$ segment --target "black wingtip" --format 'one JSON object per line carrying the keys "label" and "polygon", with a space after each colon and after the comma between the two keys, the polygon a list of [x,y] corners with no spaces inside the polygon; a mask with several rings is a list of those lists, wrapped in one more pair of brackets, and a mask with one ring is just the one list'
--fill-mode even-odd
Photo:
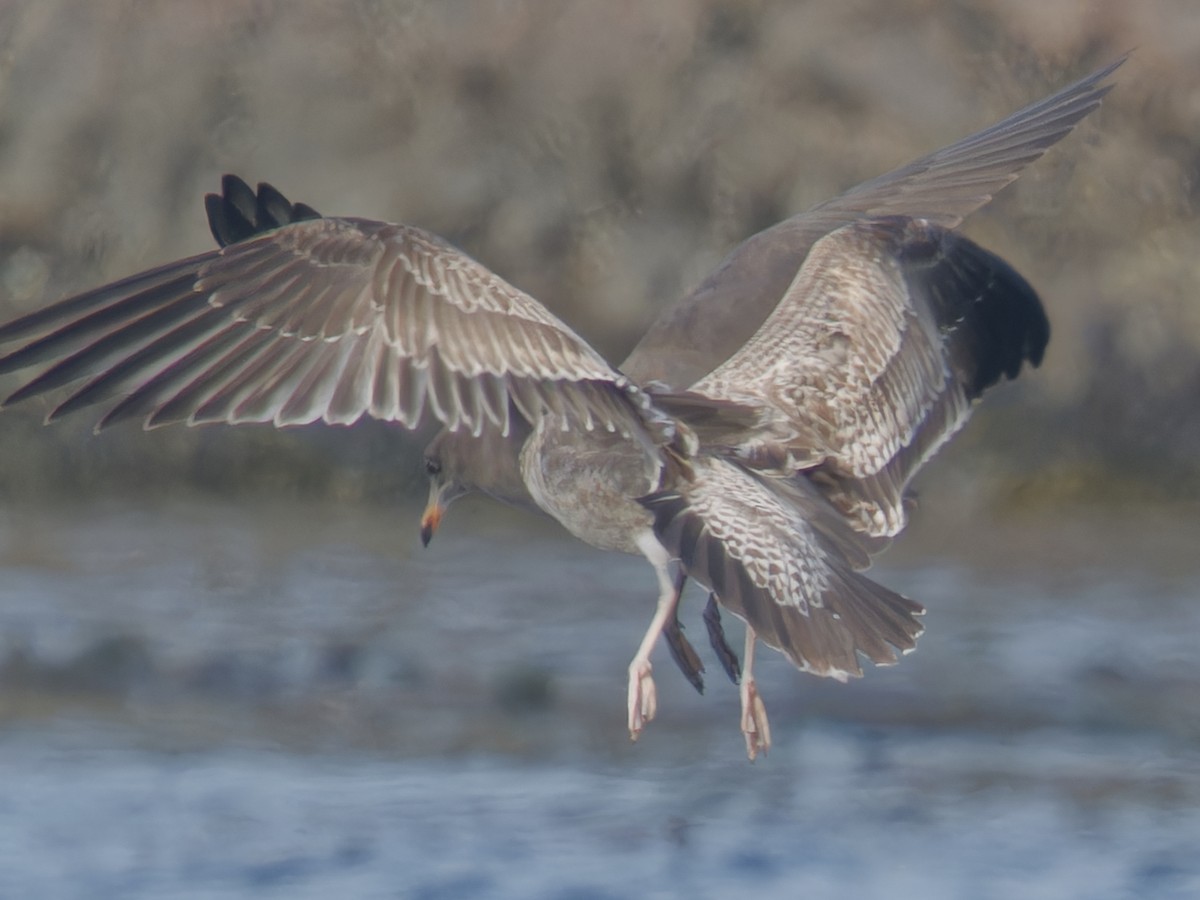
{"label": "black wingtip", "polygon": [[1026,361],[1036,368],[1042,361],[1051,336],[1050,322],[1037,292],[1009,263],[965,237],[926,221],[896,219],[877,222],[880,228],[892,229],[907,278],[919,294],[928,300],[938,326],[951,344],[951,356],[970,398],[976,398],[1003,378],[1016,379]]}
{"label": "black wingtip", "polygon": [[292,221],[292,205],[282,193],[272,185],[266,182],[261,182],[258,186],[255,211],[255,224],[260,229],[270,229],[279,227]]}
{"label": "black wingtip", "polygon": [[222,177],[220,194],[209,193],[205,197],[205,210],[211,232],[218,245],[223,247],[246,240],[258,234],[299,221],[320,218],[320,214],[312,207],[303,203],[292,203],[273,185],[263,182],[258,185],[257,191],[239,176],[227,174]]}

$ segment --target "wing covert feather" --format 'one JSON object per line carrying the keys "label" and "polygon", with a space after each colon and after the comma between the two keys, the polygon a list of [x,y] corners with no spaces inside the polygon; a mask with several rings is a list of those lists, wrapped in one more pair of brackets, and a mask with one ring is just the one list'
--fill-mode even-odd
{"label": "wing covert feather", "polygon": [[866,534],[893,535],[905,525],[904,489],[917,470],[968,418],[973,400],[1002,377],[1015,377],[1025,362],[1040,363],[1050,329],[1037,294],[1011,266],[967,239],[928,222],[894,218],[849,224],[818,241],[774,312],[742,349],[689,390],[717,401],[760,407],[761,418],[730,442],[744,461],[794,472],[804,470]]}

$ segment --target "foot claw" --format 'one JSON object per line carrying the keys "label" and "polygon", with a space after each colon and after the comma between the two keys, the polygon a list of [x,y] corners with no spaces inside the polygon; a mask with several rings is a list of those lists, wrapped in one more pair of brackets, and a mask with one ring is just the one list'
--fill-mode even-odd
{"label": "foot claw", "polygon": [[752,678],[746,678],[741,685],[742,712],[741,717],[741,729],[745,737],[748,757],[751,761],[755,760],[760,750],[765,756],[771,747],[770,727],[763,701]]}
{"label": "foot claw", "polygon": [[628,701],[628,724],[631,740],[636,742],[645,725],[654,718],[657,709],[656,688],[652,677],[650,664],[647,662],[640,666],[631,664],[629,672]]}

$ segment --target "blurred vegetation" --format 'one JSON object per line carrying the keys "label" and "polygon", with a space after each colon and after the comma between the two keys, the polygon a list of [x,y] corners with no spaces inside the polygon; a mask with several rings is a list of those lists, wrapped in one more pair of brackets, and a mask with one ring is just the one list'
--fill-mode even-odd
{"label": "blurred vegetation", "polygon": [[[324,212],[411,222],[441,233],[548,305],[617,360],[659,309],[694,285],[738,240],[796,211],[992,122],[1133,47],[1137,50],[1101,111],[966,225],[967,232],[1014,263],[1040,289],[1055,326],[1044,368],[987,402],[949,462],[1007,475],[1013,502],[1090,495],[1125,478],[1135,494],[1199,495],[1200,306],[1194,296],[1200,246],[1193,207],[1200,184],[1200,22],[1187,0],[1139,4],[1027,0],[861,0],[837,4],[784,0],[667,0],[653,4],[460,0],[316,2],[8,0],[0,6],[0,316],[7,318],[62,296],[210,246],[200,199],[227,170],[275,185]],[[148,434],[126,427],[93,439],[86,416],[42,430],[43,406],[6,410],[0,423],[0,497],[199,490],[312,493],[351,498],[386,497],[418,483],[418,441],[373,422],[352,429],[170,429]]]}

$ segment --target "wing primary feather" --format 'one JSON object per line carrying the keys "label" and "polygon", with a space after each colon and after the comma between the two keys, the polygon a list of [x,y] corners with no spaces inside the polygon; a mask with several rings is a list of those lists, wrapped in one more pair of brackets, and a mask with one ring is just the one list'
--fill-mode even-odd
{"label": "wing primary feather", "polygon": [[[122,378],[136,374],[142,362],[165,350],[154,342],[166,331],[207,309],[204,298],[197,294],[166,306],[123,327],[103,340],[91,343],[63,359],[16,391],[5,401],[8,405],[97,373],[97,377],[76,395],[80,399],[69,405],[68,410],[88,405],[104,396],[102,392],[118,384]],[[81,395],[92,397],[86,401]]]}
{"label": "wing primary feather", "polygon": [[429,362],[426,372],[425,390],[427,407],[437,420],[445,424],[451,431],[456,430],[457,423],[451,424],[452,416],[447,402],[449,390],[445,383],[447,371],[436,346],[432,346],[429,353]]}
{"label": "wing primary feather", "polygon": [[333,386],[343,370],[347,357],[348,345],[340,342],[323,342],[306,356],[306,370],[304,376],[274,414],[272,421],[277,426],[308,424],[327,417],[329,399]]}
{"label": "wing primary feather", "polygon": [[279,417],[282,408],[297,392],[313,370],[320,366],[328,347],[323,342],[305,341],[281,336],[262,352],[259,364],[255,371],[242,376],[236,389],[229,391],[223,405],[229,422],[268,422],[283,424]]}
{"label": "wing primary feather", "polygon": [[[65,299],[0,326],[0,344],[45,332],[58,325],[68,325],[110,306],[132,309],[139,297],[150,302],[169,302],[171,295],[170,290],[164,290],[164,285],[191,286],[190,280],[202,265],[218,255],[217,250],[173,262],[130,276],[108,285]],[[30,359],[19,366],[10,366],[2,362],[5,371],[11,371],[35,361]],[[130,300],[130,306],[120,306]]]}
{"label": "wing primary feather", "polygon": [[[52,420],[99,402],[128,390],[136,390],[146,379],[154,377],[224,324],[224,317],[199,301],[186,313],[192,317],[165,334],[154,334],[151,340],[128,346],[124,340],[112,347],[114,352],[119,351],[120,355],[105,362],[106,368],[62,402],[51,415]],[[81,359],[79,369],[93,371],[101,367]],[[76,357],[72,357],[60,364],[64,369],[63,376],[71,375],[68,365]],[[95,350],[106,345],[94,344],[88,348]],[[88,374],[82,371],[74,374]],[[49,383],[46,387],[57,386]]]}
{"label": "wing primary feather", "polygon": [[233,175],[225,175],[222,180],[222,194],[207,194],[204,199],[207,218],[211,232],[218,245],[222,247],[244,240],[253,235],[255,230],[253,222],[255,201],[252,190],[243,180]]}
{"label": "wing primary feather", "polygon": [[507,379],[509,393],[520,414],[530,423],[535,423],[540,420],[543,413],[543,406],[541,393],[537,391],[536,386],[531,380],[513,375],[509,375]]}
{"label": "wing primary feather", "polygon": [[261,386],[264,372],[280,370],[279,353],[295,353],[298,364],[301,360],[303,344],[286,338],[267,329],[255,329],[245,345],[230,353],[217,370],[202,373],[191,386],[172,400],[168,406],[181,409],[186,406],[188,412],[187,421],[192,425],[212,422],[230,422],[232,412],[241,401]]}
{"label": "wing primary feather", "polygon": [[509,429],[509,401],[503,378],[490,374],[484,374],[477,379],[476,384],[479,395],[480,406],[484,414],[493,425],[500,429],[503,434],[507,434]]}
{"label": "wing primary feather", "polygon": [[423,418],[427,406],[429,373],[427,365],[419,365],[411,359],[404,359],[401,365],[401,373],[399,378],[402,421],[407,427],[415,428]]}
{"label": "wing primary feather", "polygon": [[[185,271],[171,279],[128,296],[120,296],[111,302],[72,318],[56,330],[0,358],[0,373],[15,371],[69,353],[78,348],[87,351],[101,341],[111,339],[141,320],[156,313],[170,315],[169,311],[192,296],[191,290],[195,272]],[[62,316],[56,316],[46,321],[62,321]],[[22,397],[28,394],[18,392]]]}
{"label": "wing primary feather", "polygon": [[[218,311],[213,311],[212,317],[218,320],[211,328],[212,333],[186,353],[162,368],[104,415],[95,428],[99,431],[123,421],[148,417],[201,373],[215,366],[223,354],[244,341],[253,331],[229,327]],[[204,321],[197,319],[197,326]]]}
{"label": "wing primary feather", "polygon": [[360,358],[362,343],[357,339],[349,336],[331,344],[334,353],[329,368],[318,383],[314,383],[307,408],[302,417],[302,421],[315,421],[319,419],[328,424],[348,426],[359,420],[367,409],[367,405],[361,396],[347,396],[344,405],[337,402],[339,386],[353,378],[347,374]]}
{"label": "wing primary feather", "polygon": [[400,380],[402,361],[396,353],[394,347],[385,337],[381,340],[377,364],[370,383],[370,415],[381,420],[403,421],[400,399]]}
{"label": "wing primary feather", "polygon": [[271,184],[263,182],[259,184],[255,202],[255,223],[258,230],[267,230],[277,228],[290,223],[293,219],[293,213],[292,204]]}
{"label": "wing primary feather", "polygon": [[329,415],[336,421],[355,420],[371,410],[374,393],[374,381],[387,356],[388,348],[381,333],[376,330],[364,335],[347,336],[343,339],[353,344],[349,356],[329,401]]}

